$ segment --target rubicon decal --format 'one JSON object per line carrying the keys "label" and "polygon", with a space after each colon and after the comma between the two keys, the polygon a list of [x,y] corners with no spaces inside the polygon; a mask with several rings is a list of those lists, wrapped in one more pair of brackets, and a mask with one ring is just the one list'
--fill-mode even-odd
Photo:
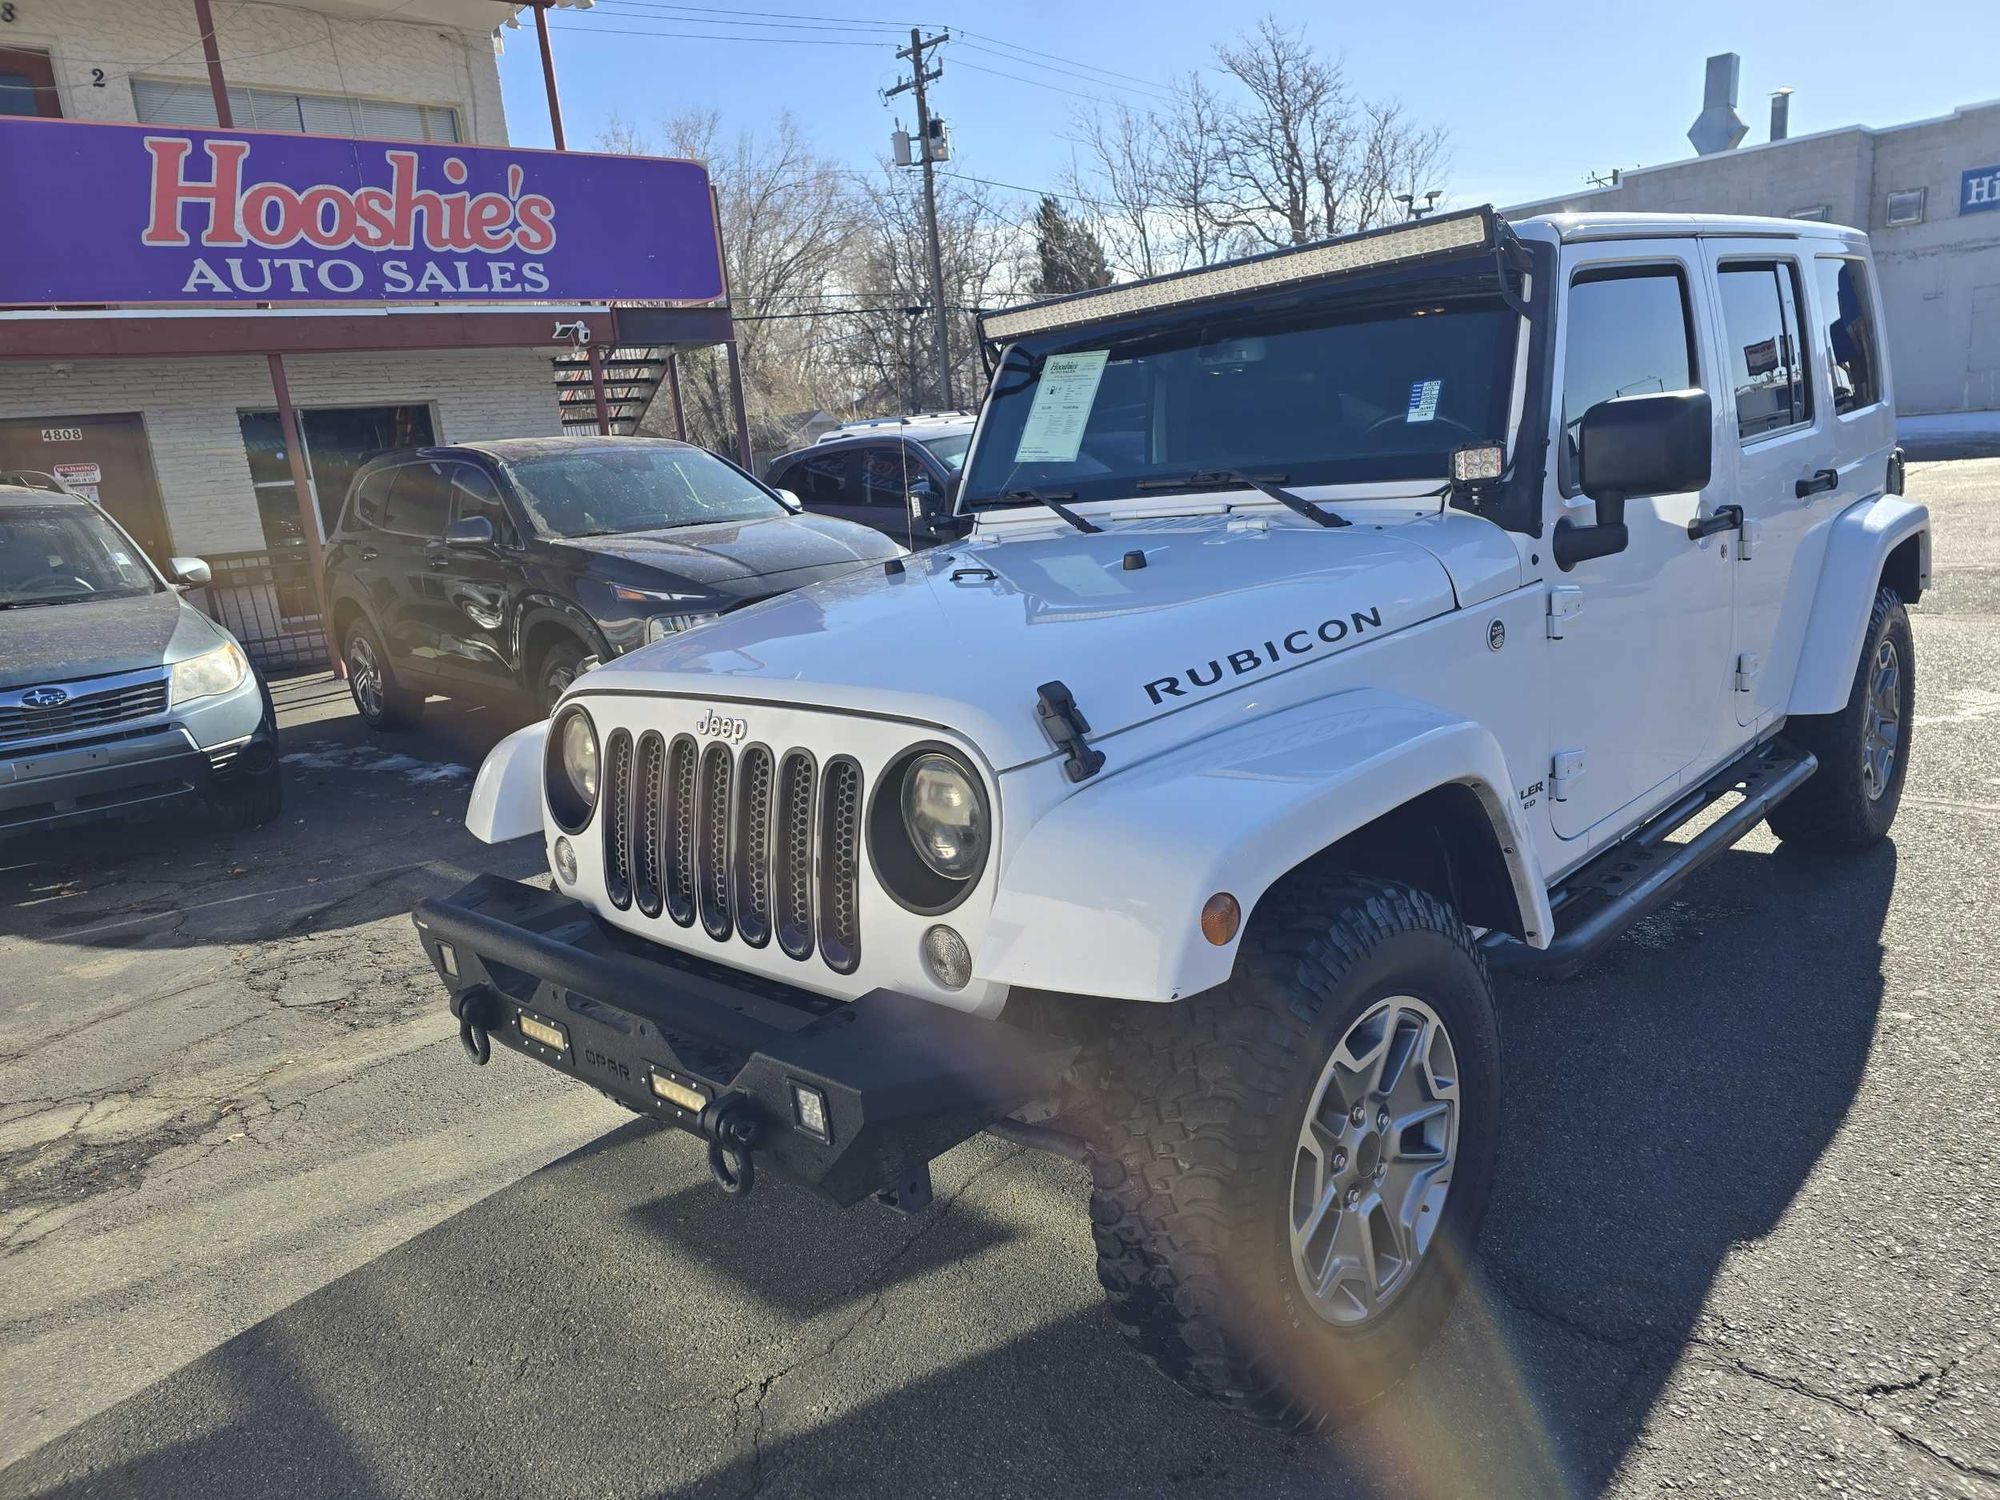
{"label": "rubicon decal", "polygon": [[1225,679],[1245,676],[1287,661],[1343,645],[1367,632],[1383,629],[1380,605],[1327,618],[1314,626],[1303,627],[1250,647],[1240,648],[1179,673],[1148,681],[1144,688],[1152,704],[1161,705],[1169,698],[1184,698],[1190,693],[1216,687]]}
{"label": "rubicon decal", "polygon": [[48,213],[0,259],[0,304],[376,300],[618,299],[706,303],[721,295],[720,256],[707,173],[695,162],[253,132],[193,130],[0,117],[0,201],[58,204],[89,184],[90,213]]}

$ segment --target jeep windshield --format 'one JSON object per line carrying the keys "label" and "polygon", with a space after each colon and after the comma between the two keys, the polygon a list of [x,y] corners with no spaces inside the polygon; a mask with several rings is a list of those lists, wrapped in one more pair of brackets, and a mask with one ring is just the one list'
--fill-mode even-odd
{"label": "jeep windshield", "polygon": [[507,462],[504,466],[538,532],[547,536],[571,538],[655,530],[722,522],[742,522],[787,516],[791,512],[763,486],[703,448],[649,444],[586,446],[553,454]]}
{"label": "jeep windshield", "polygon": [[1462,446],[1505,441],[1521,318],[1492,293],[1442,295],[1434,284],[1398,300],[1258,310],[1221,308],[1198,318],[1181,309],[1093,330],[1070,329],[1026,337],[1009,348],[996,375],[964,487],[969,509],[1023,503],[1013,492],[1034,489],[1073,502],[1126,498],[1145,491],[1234,487],[1214,476],[1233,473],[1298,486],[1446,480],[1451,452]]}
{"label": "jeep windshield", "polygon": [[0,506],[0,610],[135,596],[157,592],[162,586],[131,544],[91,508],[75,503],[57,506]]}

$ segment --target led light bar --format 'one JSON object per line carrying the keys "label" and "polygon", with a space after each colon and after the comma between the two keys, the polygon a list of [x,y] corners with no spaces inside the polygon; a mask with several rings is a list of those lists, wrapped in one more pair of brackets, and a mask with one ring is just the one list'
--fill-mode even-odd
{"label": "led light bar", "polygon": [[986,316],[981,321],[982,334],[989,342],[1004,343],[1030,333],[1083,324],[1251,291],[1264,290],[1456,252],[1488,248],[1495,244],[1498,222],[1491,207],[1482,207],[1230,263],[1072,295]]}

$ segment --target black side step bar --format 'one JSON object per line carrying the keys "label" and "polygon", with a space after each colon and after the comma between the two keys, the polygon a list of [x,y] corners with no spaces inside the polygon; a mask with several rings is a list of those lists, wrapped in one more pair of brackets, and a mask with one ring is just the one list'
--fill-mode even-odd
{"label": "black side step bar", "polygon": [[[1664,905],[1682,883],[1713,858],[1738,842],[1778,804],[1814,774],[1818,764],[1813,755],[1769,742],[1744,755],[1568,878],[1550,897],[1558,932],[1547,949],[1536,950],[1509,934],[1490,931],[1480,943],[1493,970],[1557,978],[1572,975],[1628,927]],[[1684,843],[1667,843],[1669,834],[1733,791],[1744,799]]]}

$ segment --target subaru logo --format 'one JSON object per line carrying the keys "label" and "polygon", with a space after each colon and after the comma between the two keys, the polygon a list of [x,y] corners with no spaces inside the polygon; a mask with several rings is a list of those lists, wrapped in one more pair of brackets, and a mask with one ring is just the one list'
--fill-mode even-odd
{"label": "subaru logo", "polygon": [[68,701],[69,695],[64,689],[53,687],[40,687],[28,691],[22,695],[20,702],[25,707],[38,709],[53,708]]}

